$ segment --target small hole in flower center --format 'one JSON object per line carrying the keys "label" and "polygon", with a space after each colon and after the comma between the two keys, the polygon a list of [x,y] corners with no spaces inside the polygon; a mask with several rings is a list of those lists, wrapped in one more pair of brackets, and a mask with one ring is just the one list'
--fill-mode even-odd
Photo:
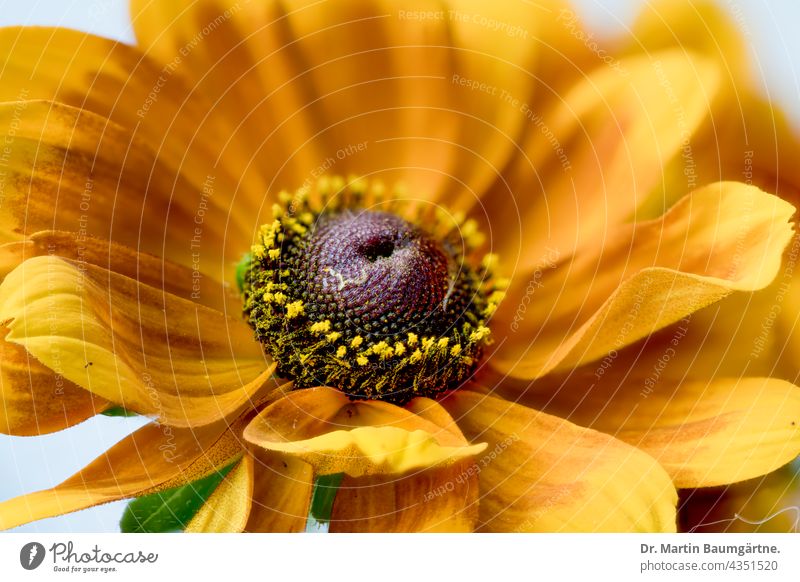
{"label": "small hole in flower center", "polygon": [[380,258],[387,258],[391,257],[395,250],[395,244],[390,240],[379,240],[371,241],[362,247],[361,253],[368,261],[373,262],[377,261]]}

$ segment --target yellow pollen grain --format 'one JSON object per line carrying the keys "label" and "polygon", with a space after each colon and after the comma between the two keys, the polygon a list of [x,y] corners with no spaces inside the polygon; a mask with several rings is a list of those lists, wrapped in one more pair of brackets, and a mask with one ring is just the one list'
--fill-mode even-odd
{"label": "yellow pollen grain", "polygon": [[356,360],[357,364],[361,366],[366,366],[368,363],[368,359],[364,356],[358,356]]}
{"label": "yellow pollen grain", "polygon": [[480,326],[470,334],[469,339],[470,341],[475,342],[479,341],[489,335],[490,331],[488,327],[484,326]]}
{"label": "yellow pollen grain", "polygon": [[418,349],[412,353],[412,354],[409,359],[410,363],[415,363],[421,360],[423,356],[422,352]]}
{"label": "yellow pollen grain", "polygon": [[396,355],[401,356],[406,352],[406,349],[404,345],[400,342],[396,342],[395,346],[394,347],[394,351]]}
{"label": "yellow pollen grain", "polygon": [[416,345],[418,341],[418,337],[416,334],[412,333],[408,333],[408,343],[411,347],[412,346]]}
{"label": "yellow pollen grain", "polygon": [[444,338],[440,338],[437,344],[439,348],[443,349],[447,347],[449,342],[449,338],[445,337]]}
{"label": "yellow pollen grain", "polygon": [[507,294],[503,291],[498,290],[493,292],[488,298],[488,302],[500,304]]}
{"label": "yellow pollen grain", "polygon": [[280,249],[269,249],[268,254],[269,258],[273,260],[277,260],[280,257],[281,253]]}
{"label": "yellow pollen grain", "polygon": [[339,358],[343,358],[346,354],[348,349],[344,346],[340,346],[337,350],[335,355]]}
{"label": "yellow pollen grain", "polygon": [[337,341],[341,338],[341,333],[337,331],[334,331],[326,335],[326,340],[331,343],[333,343]]}
{"label": "yellow pollen grain", "polygon": [[284,304],[285,303],[287,298],[285,294],[284,294],[280,292],[274,294],[273,299],[276,303],[280,304]]}
{"label": "yellow pollen grain", "polygon": [[361,336],[356,336],[356,337],[352,339],[350,343],[351,347],[356,348],[357,348],[362,344],[364,340]]}
{"label": "yellow pollen grain", "polygon": [[289,320],[304,313],[304,306],[302,301],[298,300],[288,304],[286,307],[286,316]]}
{"label": "yellow pollen grain", "polygon": [[461,352],[462,348],[460,344],[457,344],[451,347],[450,354],[453,356],[458,356]]}
{"label": "yellow pollen grain", "polygon": [[380,341],[372,347],[372,352],[379,355],[384,355],[389,348],[388,344],[384,341]]}
{"label": "yellow pollen grain", "polygon": [[323,321],[314,323],[310,328],[311,333],[325,333],[330,331],[330,327],[331,323],[328,319]]}

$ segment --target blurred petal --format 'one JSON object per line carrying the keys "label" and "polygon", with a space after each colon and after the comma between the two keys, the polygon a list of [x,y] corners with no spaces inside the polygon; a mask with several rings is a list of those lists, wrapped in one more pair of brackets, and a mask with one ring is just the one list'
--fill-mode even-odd
{"label": "blurred petal", "polygon": [[[23,347],[42,363],[76,384],[115,403],[142,414],[156,415],[163,422],[180,426],[205,424],[231,414],[267,387],[272,372],[248,326],[239,320],[226,318],[223,314],[90,264],[83,264],[56,257],[42,256],[27,260],[8,275],[0,286],[0,318],[10,330],[5,340]],[[58,309],[53,309],[56,296]]]}
{"label": "blurred petal", "polygon": [[254,463],[254,482],[252,506],[245,530],[251,532],[293,533],[304,531],[309,513],[309,509],[313,487],[313,469],[309,464],[287,455],[281,455],[270,452],[258,451],[253,453]]}
{"label": "blurred petal", "polygon": [[636,341],[736,291],[751,291],[764,288],[773,280],[781,265],[781,256],[793,233],[789,220],[795,211],[791,205],[754,187],[736,183],[721,183],[702,188],[685,198],[660,219],[619,228],[612,238],[597,252],[588,251],[567,261],[541,268],[533,279],[515,281],[494,322],[497,338],[508,335],[490,361],[499,371],[521,378],[537,378],[549,372],[576,367]]}
{"label": "blurred petal", "polygon": [[244,530],[249,514],[252,500],[253,478],[253,462],[251,456],[245,455],[239,463],[228,473],[187,526],[185,530],[188,533],[238,533]]}
{"label": "blurred petal", "polygon": [[675,506],[677,496],[668,475],[651,457],[639,450],[602,433],[579,427],[562,419],[489,396],[481,395],[462,389],[453,393],[442,402],[469,439],[488,441],[490,447],[480,462],[480,528],[486,531],[512,532],[531,531],[559,532],[628,531],[651,532],[675,531]]}
{"label": "blurred petal", "polygon": [[538,25],[553,15],[549,3],[508,2],[488,4],[472,1],[413,0],[402,5],[383,0],[355,2],[311,2],[304,0],[243,5],[231,0],[196,1],[189,6],[138,0],[132,3],[131,14],[139,43],[148,54],[168,64],[179,57],[181,69],[196,78],[196,91],[204,93],[238,130],[234,138],[252,144],[253,164],[263,171],[271,186],[297,187],[331,168],[336,173],[379,174],[388,180],[403,179],[413,199],[431,200],[449,193],[470,205],[509,159],[526,118],[502,100],[503,91],[513,99],[526,100],[536,80],[529,70],[535,59]]}
{"label": "blurred petal", "polygon": [[[637,54],[643,51],[650,53],[673,48],[697,52],[705,57],[720,61],[729,66],[743,66],[749,61],[742,32],[733,21],[730,15],[720,5],[708,0],[655,0],[642,5],[632,29],[630,45],[626,52]],[[743,71],[725,71],[726,75],[737,76]]]}
{"label": "blurred petal", "polygon": [[680,158],[684,142],[707,115],[718,86],[718,73],[712,62],[674,50],[648,56],[639,56],[617,61],[618,67],[600,66],[549,101],[523,111],[530,128],[522,145],[524,152],[504,172],[504,178],[486,198],[486,221],[494,248],[523,280],[528,278],[550,248],[567,257],[582,247],[593,248],[615,238],[618,227],[635,215],[637,209],[660,183],[663,170],[673,158]]}
{"label": "blurred petal", "polygon": [[265,409],[245,430],[245,439],[269,451],[281,452],[303,460],[313,465],[316,474],[330,474],[343,472],[353,477],[369,475],[389,475],[437,465],[449,465],[461,459],[475,455],[485,448],[484,444],[469,446],[464,438],[400,407],[380,401],[350,401],[344,393],[331,388],[320,387],[293,392]]}
{"label": "blurred petal", "polygon": [[800,533],[800,464],[793,463],[774,472],[759,478],[722,487],[682,491],[679,506],[680,531],[704,533]]}
{"label": "blurred petal", "polygon": [[398,476],[345,477],[339,489],[334,503],[330,526],[331,532],[369,532],[382,533],[405,532],[472,532],[477,520],[479,494],[476,464],[468,459],[444,468],[430,468]]}

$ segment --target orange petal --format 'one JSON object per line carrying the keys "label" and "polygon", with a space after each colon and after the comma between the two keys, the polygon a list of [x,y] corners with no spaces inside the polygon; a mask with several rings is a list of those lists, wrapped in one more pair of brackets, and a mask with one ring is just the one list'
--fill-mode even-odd
{"label": "orange petal", "polygon": [[469,439],[489,441],[489,449],[478,462],[480,469],[480,526],[482,530],[506,532],[539,531],[554,532],[631,531],[650,532],[675,531],[675,505],[678,497],[669,477],[659,465],[646,453],[600,432],[579,427],[565,420],[490,396],[481,395],[461,389],[453,393],[442,402]]}
{"label": "orange petal", "polygon": [[736,183],[721,183],[702,188],[681,201],[660,219],[623,227],[597,252],[586,252],[567,261],[541,268],[532,280],[517,279],[498,313],[494,326],[499,339],[508,334],[490,363],[500,371],[522,378],[537,378],[551,371],[573,368],[636,341],[736,291],[751,291],[763,288],[771,282],[780,267],[782,253],[793,233],[789,220],[795,210],[791,205],[754,187]]}
{"label": "orange petal", "polygon": [[525,111],[530,128],[522,145],[523,151],[504,172],[503,179],[486,198],[487,228],[494,227],[491,233],[493,247],[522,278],[528,278],[552,248],[565,258],[581,247],[594,248],[607,238],[614,239],[617,227],[635,215],[637,209],[660,183],[663,170],[673,158],[680,158],[682,143],[709,114],[709,104],[717,91],[719,75],[713,62],[673,50],[614,61],[619,67],[601,66],[536,108],[527,107]]}
{"label": "orange petal", "polygon": [[132,131],[91,112],[43,100],[0,104],[0,132],[14,136],[6,146],[8,162],[5,166],[4,203],[0,210],[0,222],[4,230],[23,235],[50,229],[72,231],[82,236],[92,235],[172,260],[199,272],[220,273],[249,248],[250,236],[240,238],[227,259],[222,252],[239,231],[229,234],[222,209],[215,209],[212,176],[210,189],[200,190],[167,168],[154,149]]}
{"label": "orange petal", "polygon": [[345,477],[337,493],[330,522],[330,532],[367,532],[380,533],[403,532],[472,532],[476,524],[478,509],[478,472],[476,463],[469,460],[464,460],[443,468],[439,467],[426,469],[398,476]]}
{"label": "orange petal", "polygon": [[0,530],[9,529],[28,522],[63,514],[108,502],[147,494],[175,487],[200,478],[229,463],[235,455],[241,453],[241,447],[234,444],[226,423],[219,422],[196,429],[176,429],[165,425],[149,424],[122,440],[79,472],[54,488],[14,498],[0,503]]}
{"label": "orange petal", "polygon": [[[16,27],[0,29],[0,102],[40,99],[59,102],[96,114],[130,130],[131,134],[158,154],[158,163],[135,167],[122,181],[140,180],[151,187],[145,204],[149,211],[116,219],[141,220],[143,230],[162,228],[167,220],[171,229],[160,230],[153,239],[143,236],[142,245],[157,255],[164,238],[182,248],[165,248],[166,255],[178,260],[177,251],[185,257],[198,249],[190,244],[193,236],[172,238],[185,216],[202,222],[189,227],[199,227],[202,251],[200,265],[203,271],[221,279],[222,265],[212,262],[213,254],[224,247],[212,247],[212,242],[225,242],[230,253],[226,259],[235,263],[248,247],[255,226],[253,222],[267,188],[256,167],[248,167],[251,154],[240,141],[228,139],[235,131],[202,92],[194,89],[194,81],[185,79],[179,60],[167,66],[145,56],[137,49],[122,43],[65,28]],[[170,203],[170,213],[157,210],[164,199]],[[94,187],[93,198],[110,195]],[[107,225],[88,222],[88,228],[101,229]],[[139,202],[146,190],[140,190],[133,199]],[[116,136],[107,136],[103,143],[115,141]],[[69,230],[78,229],[78,222],[71,222]],[[119,235],[136,235],[137,228]],[[118,147],[125,147],[130,138],[126,137]],[[224,241],[217,235],[225,231]]]}
{"label": "orange petal", "polygon": [[249,518],[246,525],[246,531],[257,532],[291,533],[304,531],[309,512],[313,483],[313,469],[310,465],[298,459],[269,452],[259,451],[254,453],[254,484],[252,506]]}
{"label": "orange petal", "polygon": [[0,345],[0,433],[18,436],[31,436],[58,431],[83,421],[108,407],[107,401],[84,390],[30,356],[24,348],[4,340],[8,330],[4,330]]}
{"label": "orange petal", "polygon": [[102,397],[139,413],[155,415],[164,422],[178,426],[209,423],[232,413],[265,388],[271,376],[271,370],[246,324],[209,309],[93,265],[79,263],[56,257],[42,256],[27,260],[8,275],[0,286],[0,318],[10,330],[5,340],[23,347],[38,360],[68,380]]}
{"label": "orange petal", "polygon": [[641,358],[608,358],[608,365],[580,370],[561,380],[545,380],[542,386],[533,385],[526,401],[579,424],[610,434],[647,452],[665,468],[679,488],[706,487],[736,482],[765,474],[793,460],[800,452],[800,390],[793,384],[774,378],[718,378],[703,380],[687,378],[683,370],[671,368],[672,357],[680,350],[690,349],[679,342]]}
{"label": "orange petal", "polygon": [[39,256],[56,256],[86,264],[95,265],[185,299],[222,311],[235,312],[241,309],[241,299],[233,295],[230,288],[205,275],[199,277],[191,269],[110,241],[73,232],[57,231],[41,231],[32,234],[24,239],[0,245],[0,281],[15,268],[27,259]]}
{"label": "orange petal", "polygon": [[[196,90],[207,95],[239,129],[235,137],[253,145],[254,165],[261,167],[270,183],[292,188],[327,171],[338,173],[379,174],[388,180],[403,179],[414,199],[428,200],[449,193],[471,204],[513,152],[526,118],[503,100],[503,91],[513,99],[526,101],[536,79],[528,70],[535,59],[538,26],[552,11],[541,4],[489,4],[466,0],[447,4],[433,0],[414,0],[401,6],[385,0],[338,3],[323,3],[295,0],[278,3],[239,3],[228,0],[196,3],[188,7],[136,0],[130,8],[135,30],[144,51],[168,64],[180,53],[182,70],[188,70],[197,80]],[[288,152],[288,156],[273,156],[274,151]]]}
{"label": "orange petal", "polygon": [[317,474],[330,474],[342,472],[354,477],[403,473],[410,470],[439,465],[448,465],[481,452],[486,445],[469,445],[461,436],[403,408],[379,401],[362,401],[352,402],[340,391],[330,388],[320,387],[293,392],[265,409],[245,430],[245,439],[269,451],[279,452],[299,458],[313,465]]}

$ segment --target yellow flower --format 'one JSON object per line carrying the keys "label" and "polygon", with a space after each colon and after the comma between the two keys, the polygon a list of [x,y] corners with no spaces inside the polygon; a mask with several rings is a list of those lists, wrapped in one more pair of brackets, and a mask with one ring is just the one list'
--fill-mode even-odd
{"label": "yellow flower", "polygon": [[[557,2],[381,2],[196,2],[189,7],[134,0],[131,7],[138,49],[65,29],[2,29],[0,129],[6,137],[0,160],[0,320],[3,324],[0,430],[9,435],[34,435],[63,429],[115,405],[156,419],[57,487],[0,503],[0,528],[181,485],[234,465],[188,526],[191,531],[299,531],[305,527],[315,477],[345,473],[330,516],[333,531],[675,531],[677,488],[719,485],[763,475],[790,461],[800,450],[800,391],[786,380],[713,372],[694,365],[694,314],[765,288],[775,279],[792,233],[792,205],[751,185],[699,173],[716,154],[703,133],[730,104],[729,72],[697,34],[682,46],[644,17],[637,34],[648,42],[611,55],[587,37],[571,9]],[[404,218],[385,228],[415,245],[407,262],[387,262],[394,251],[375,244],[361,257],[382,265],[423,266],[384,274],[396,292],[405,280],[437,283],[386,297],[359,272],[319,271],[332,286],[300,296],[296,287],[312,257],[320,264],[357,239],[346,226],[318,256],[304,250],[343,191],[355,211],[374,203]],[[370,309],[417,304],[446,291],[442,307],[474,290],[445,330],[401,329],[386,341],[353,331],[342,314],[316,296],[356,288]],[[249,251],[242,297],[235,290],[236,264]],[[676,29],[687,8],[663,4]],[[413,310],[380,313],[419,323]],[[460,245],[446,239],[453,224],[460,228]],[[426,274],[439,266],[452,286]],[[312,385],[314,373],[336,387]]]}

